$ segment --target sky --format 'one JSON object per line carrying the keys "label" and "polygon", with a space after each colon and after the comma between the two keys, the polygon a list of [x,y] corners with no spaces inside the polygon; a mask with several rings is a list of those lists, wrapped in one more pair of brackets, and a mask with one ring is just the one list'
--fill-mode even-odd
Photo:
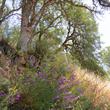
{"label": "sky", "polygon": [[[103,13],[103,15],[98,15],[98,17],[96,17],[96,20],[98,24],[98,29],[101,39],[102,45],[102,49],[108,46],[110,46],[110,10],[107,11],[106,9]],[[92,0],[84,0],[84,3],[88,5],[89,6],[93,5],[92,4]]]}
{"label": "sky", "polygon": [[105,11],[103,16],[100,16],[99,19],[97,17],[98,29],[98,30],[101,35],[101,41],[103,42],[102,47],[103,48],[109,46],[110,46],[110,11]]}

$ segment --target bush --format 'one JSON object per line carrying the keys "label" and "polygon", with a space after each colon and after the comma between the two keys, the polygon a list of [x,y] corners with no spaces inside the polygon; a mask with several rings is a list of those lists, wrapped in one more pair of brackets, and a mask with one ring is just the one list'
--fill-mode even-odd
{"label": "bush", "polygon": [[54,100],[53,99],[55,95],[55,85],[50,83],[49,82],[48,80],[44,79],[42,79],[36,76],[36,78],[31,76],[32,75],[27,75],[20,78],[18,79],[20,79],[18,84],[17,85],[18,90],[17,90],[16,94],[10,97],[10,101],[9,106],[8,105],[9,110],[20,110],[18,109],[23,110],[49,110],[49,108],[51,108],[54,103]]}

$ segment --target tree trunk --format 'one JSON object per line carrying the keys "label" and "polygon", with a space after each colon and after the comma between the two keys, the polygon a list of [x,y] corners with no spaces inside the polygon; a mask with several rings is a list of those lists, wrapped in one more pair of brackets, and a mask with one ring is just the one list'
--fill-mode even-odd
{"label": "tree trunk", "polygon": [[22,0],[22,11],[21,26],[21,33],[18,45],[19,49],[23,52],[27,52],[28,50],[28,46],[29,42],[32,38],[32,31],[33,31],[31,22],[32,18],[31,20],[32,16],[32,11],[33,13],[32,9],[33,11],[33,5],[36,5],[31,1],[33,0]]}
{"label": "tree trunk", "polygon": [[31,31],[33,29],[31,29],[28,31],[27,29],[29,29],[29,27],[27,27],[26,30],[24,26],[22,26],[21,31],[21,36],[19,42],[20,50],[23,52],[27,52],[28,50],[28,46],[30,39],[31,41],[32,36]]}

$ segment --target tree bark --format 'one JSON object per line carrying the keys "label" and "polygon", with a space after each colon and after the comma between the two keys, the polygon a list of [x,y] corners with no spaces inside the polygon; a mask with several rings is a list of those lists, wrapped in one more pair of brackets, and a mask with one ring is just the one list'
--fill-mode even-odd
{"label": "tree bark", "polygon": [[32,9],[33,11],[33,5],[36,5],[31,1],[33,0],[22,0],[22,10],[21,25],[21,33],[19,41],[18,46],[21,51],[26,52],[28,51],[28,46],[30,39],[31,41],[32,35],[32,31],[33,31],[31,22],[32,18],[31,20],[32,16],[32,11],[33,13]]}

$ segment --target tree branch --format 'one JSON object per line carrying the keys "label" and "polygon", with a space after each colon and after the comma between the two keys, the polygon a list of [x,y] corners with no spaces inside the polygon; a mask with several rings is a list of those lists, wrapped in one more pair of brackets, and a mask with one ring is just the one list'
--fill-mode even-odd
{"label": "tree branch", "polygon": [[18,11],[21,7],[22,6],[18,7],[20,8],[14,9],[10,11],[2,17],[1,16],[0,23],[1,26],[2,22],[9,18],[9,17],[13,15],[14,12]]}
{"label": "tree branch", "polygon": [[[50,28],[51,28],[51,27],[57,19],[61,17],[61,15],[58,16],[50,22],[50,23],[43,31],[44,34],[45,32],[46,31]],[[37,32],[32,35],[34,36],[40,33],[41,31],[41,30]]]}
{"label": "tree branch", "polygon": [[90,7],[82,3],[83,4],[77,4],[75,3],[71,0],[67,0],[68,3],[76,7],[83,8],[84,8],[91,12],[92,13],[96,13],[101,14],[101,12],[93,9]]}

